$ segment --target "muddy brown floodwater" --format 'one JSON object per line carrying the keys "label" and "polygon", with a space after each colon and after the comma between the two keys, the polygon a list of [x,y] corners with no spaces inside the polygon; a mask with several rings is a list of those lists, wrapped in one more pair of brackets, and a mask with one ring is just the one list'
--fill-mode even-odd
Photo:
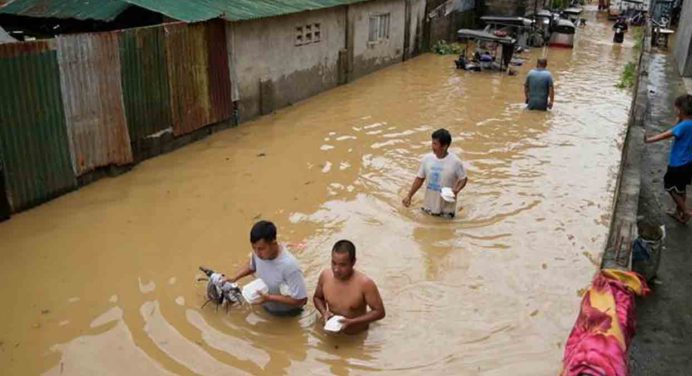
{"label": "muddy brown floodwater", "polygon": [[[631,93],[614,88],[623,65],[632,57],[632,42],[613,47],[608,23],[590,13],[587,27],[579,30],[575,49],[537,49],[530,52],[517,77],[454,71],[453,56],[422,55],[263,118],[146,162],[121,177],[103,180],[0,223],[0,368],[3,374],[296,374],[380,374],[549,375],[559,371],[563,345],[578,311],[579,291],[588,285],[595,271],[606,236],[622,140],[627,119]],[[202,306],[204,285],[195,281],[199,264],[233,273],[250,253],[249,228],[258,217],[276,221],[281,241],[305,244],[294,252],[303,266],[310,293],[322,268],[329,266],[330,246],[341,237],[354,240],[358,248],[358,266],[378,283],[389,315],[364,335],[346,338],[324,335],[311,302],[299,319],[277,319],[247,307],[226,313]],[[459,200],[464,209],[454,221],[429,217],[400,203],[430,142],[431,130],[446,126],[454,135],[453,148],[465,161],[471,181]],[[539,54],[547,54],[558,91],[553,112],[525,112],[522,92],[523,78]],[[412,206],[422,203],[420,191]]]}

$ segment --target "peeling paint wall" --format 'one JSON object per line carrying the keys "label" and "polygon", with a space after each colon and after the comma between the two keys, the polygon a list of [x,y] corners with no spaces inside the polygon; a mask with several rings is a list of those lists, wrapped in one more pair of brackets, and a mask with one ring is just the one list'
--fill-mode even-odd
{"label": "peeling paint wall", "polygon": [[[241,120],[247,120],[304,99],[334,87],[338,84],[338,66],[339,50],[343,49],[345,44],[345,27],[346,7],[337,7],[328,9],[291,15],[256,20],[227,23],[228,48],[230,59],[234,98],[238,103]],[[319,24],[319,42],[297,44],[298,28],[304,28],[310,24],[314,32],[315,24]]]}

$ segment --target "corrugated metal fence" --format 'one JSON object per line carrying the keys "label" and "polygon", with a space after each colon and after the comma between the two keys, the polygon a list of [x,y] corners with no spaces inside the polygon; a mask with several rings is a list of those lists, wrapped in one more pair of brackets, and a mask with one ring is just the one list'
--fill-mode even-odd
{"label": "corrugated metal fence", "polygon": [[197,24],[172,24],[104,33],[81,34],[59,37],[55,40],[0,45],[0,165],[4,171],[7,197],[13,211],[28,208],[77,187],[78,177],[100,167],[131,164],[137,156],[139,142],[170,129],[176,137],[192,132],[207,125],[230,119],[232,111],[230,78],[223,21],[215,20]]}
{"label": "corrugated metal fence", "polygon": [[13,211],[40,203],[76,187],[76,179],[72,167],[60,85],[59,71],[55,43],[44,41],[36,42],[0,44],[0,161],[4,166],[8,200]]}
{"label": "corrugated metal fence", "polygon": [[125,165],[133,161],[129,135],[127,129],[122,96],[118,36],[114,33],[99,33],[97,34],[81,34],[57,38],[61,85],[62,93],[65,105],[65,113],[74,170],[78,176],[102,166],[115,165]]}

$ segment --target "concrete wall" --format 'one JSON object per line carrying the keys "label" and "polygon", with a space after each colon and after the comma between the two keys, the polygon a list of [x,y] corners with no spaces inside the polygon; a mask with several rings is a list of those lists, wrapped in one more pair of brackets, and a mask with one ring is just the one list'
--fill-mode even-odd
{"label": "concrete wall", "polygon": [[[346,37],[346,6],[322,10],[256,20],[227,23],[227,32],[234,99],[238,101],[239,120],[244,121],[304,99],[334,87],[338,84],[338,68],[339,50],[344,48]],[[296,46],[296,27],[320,23],[320,42]]]}
{"label": "concrete wall", "polygon": [[476,28],[476,9],[463,12],[453,12],[446,16],[435,17],[430,20],[430,33],[429,38],[430,46],[434,46],[438,41],[443,40],[449,42],[453,42],[457,41],[457,32],[459,29],[466,28],[472,29]]}
{"label": "concrete wall", "polygon": [[[350,6],[348,11],[349,33],[348,47],[349,53],[349,80],[356,79],[383,67],[403,60],[404,49],[406,10],[406,2],[401,0],[382,0],[355,4]],[[376,42],[369,42],[369,16],[390,13],[390,20],[389,39]]]}
{"label": "concrete wall", "polygon": [[409,8],[407,12],[409,16],[408,25],[409,29],[408,34],[408,43],[405,49],[405,54],[404,58],[407,59],[420,54],[424,49],[424,32],[426,12],[426,0],[407,0],[407,7]]}
{"label": "concrete wall", "polygon": [[674,56],[679,71],[682,76],[691,77],[692,75],[692,0],[687,0],[683,2],[683,7],[678,25],[677,33],[674,49]]}
{"label": "concrete wall", "polygon": [[[351,5],[264,19],[226,23],[233,96],[241,122],[271,112],[382,68],[414,56],[423,52],[426,0],[376,0]],[[374,42],[369,42],[370,16],[390,14],[389,39]],[[296,46],[296,27],[320,23],[320,42]]]}

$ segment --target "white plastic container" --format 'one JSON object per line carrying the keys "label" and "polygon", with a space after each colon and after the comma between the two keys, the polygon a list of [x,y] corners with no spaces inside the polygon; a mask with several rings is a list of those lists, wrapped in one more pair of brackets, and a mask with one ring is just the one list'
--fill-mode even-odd
{"label": "white plastic container", "polygon": [[441,195],[442,199],[448,202],[454,202],[455,200],[455,196],[453,190],[449,187],[443,187],[441,190]]}
{"label": "white plastic container", "polygon": [[324,330],[328,332],[337,333],[341,331],[343,327],[343,324],[339,321],[341,320],[345,318],[345,317],[338,315],[334,315],[325,323]]}
{"label": "white plastic container", "polygon": [[269,290],[267,285],[263,280],[258,278],[243,287],[242,292],[243,297],[247,302],[251,304],[256,302],[260,300],[262,294],[267,294]]}

